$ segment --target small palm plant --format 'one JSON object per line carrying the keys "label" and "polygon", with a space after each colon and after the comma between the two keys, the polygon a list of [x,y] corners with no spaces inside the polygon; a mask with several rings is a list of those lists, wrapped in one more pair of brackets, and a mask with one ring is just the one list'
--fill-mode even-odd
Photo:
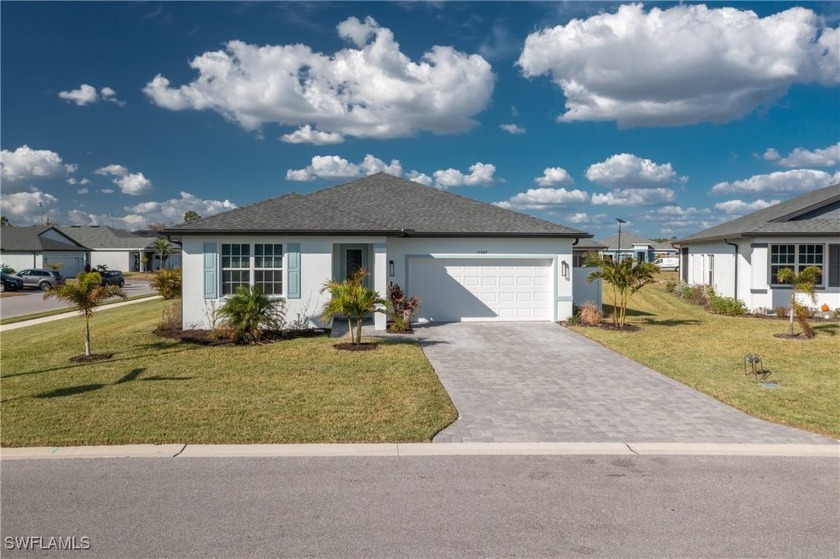
{"label": "small palm plant", "polygon": [[156,276],[149,284],[151,288],[156,290],[166,300],[180,298],[182,291],[182,273],[180,268],[174,268],[172,269],[161,269]]}
{"label": "small palm plant", "polygon": [[159,254],[160,260],[160,265],[159,270],[164,268],[165,263],[168,258],[173,252],[174,249],[172,243],[166,239],[161,239],[159,238],[154,241],[151,246]]}
{"label": "small palm plant", "polygon": [[645,262],[638,262],[633,259],[629,258],[618,261],[601,256],[594,252],[588,254],[585,261],[585,266],[597,266],[598,268],[587,276],[587,282],[591,282],[597,279],[601,279],[610,285],[613,298],[613,308],[612,319],[615,326],[624,327],[626,320],[627,304],[631,296],[644,286],[654,281],[654,276],[658,269],[654,264]]}
{"label": "small palm plant", "polygon": [[237,291],[235,295],[229,297],[218,311],[221,326],[227,330],[235,343],[242,344],[251,344],[258,343],[266,331],[278,331],[283,329],[285,311],[282,300],[274,299],[267,295],[257,286],[253,288],[242,286]]}
{"label": "small palm plant", "polygon": [[115,296],[125,299],[126,295],[121,287],[114,285],[101,285],[101,275],[97,272],[82,272],[77,277],[76,283],[67,283],[63,285],[54,286],[44,294],[44,299],[53,298],[73,304],[75,309],[85,318],[85,329],[84,333],[85,357],[91,356],[90,329],[90,319],[96,306],[105,299]]}
{"label": "small palm plant", "polygon": [[343,315],[347,316],[349,332],[352,344],[357,345],[361,343],[362,322],[365,315],[381,311],[380,306],[387,302],[375,291],[367,288],[363,283],[368,271],[364,268],[359,268],[353,275],[344,281],[328,280],[320,292],[329,291],[332,298],[323,306],[321,319],[326,322]]}
{"label": "small palm plant", "polygon": [[791,304],[789,314],[789,328],[788,335],[793,336],[794,332],[793,326],[794,316],[796,316],[805,335],[810,338],[814,336],[813,331],[807,321],[808,315],[807,309],[798,300],[798,294],[804,294],[809,296],[812,302],[816,303],[815,286],[819,279],[821,272],[820,268],[813,266],[808,266],[797,275],[792,268],[784,268],[778,271],[778,281],[782,283],[790,283],[792,288],[791,291]]}

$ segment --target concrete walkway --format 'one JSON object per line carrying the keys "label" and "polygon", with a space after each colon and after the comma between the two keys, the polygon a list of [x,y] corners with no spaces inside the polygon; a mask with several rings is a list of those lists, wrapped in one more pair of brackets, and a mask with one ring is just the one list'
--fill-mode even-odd
{"label": "concrete walkway", "polygon": [[[618,354],[584,337],[553,323],[456,323],[419,327],[415,331],[427,356],[460,413],[460,418],[434,438],[434,442],[547,442],[702,443],[837,444],[837,440],[756,419]],[[732,374],[741,374],[736,366]]]}
{"label": "concrete walkway", "polygon": [[[79,311],[74,310],[69,312],[28,320],[22,321],[4,325],[0,325],[0,332],[4,332],[35,325],[41,324],[72,317],[80,317]],[[149,301],[162,298],[158,295],[116,303],[111,303],[97,307],[93,310],[96,312]]]}

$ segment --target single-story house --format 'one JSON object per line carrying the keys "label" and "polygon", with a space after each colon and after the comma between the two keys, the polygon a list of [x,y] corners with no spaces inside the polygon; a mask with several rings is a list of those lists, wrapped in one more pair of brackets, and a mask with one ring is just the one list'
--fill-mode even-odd
{"label": "single-story house", "polygon": [[[667,243],[663,243],[644,238],[631,232],[622,232],[620,236],[616,234],[600,242],[607,247],[601,251],[602,255],[616,259],[620,256],[621,259],[632,257],[638,261],[643,262],[654,262],[657,258],[664,257],[676,257],[679,251],[674,247]],[[619,239],[621,245],[619,248]]]}
{"label": "single-story house", "polygon": [[57,228],[53,226],[38,226],[14,227],[10,226],[0,228],[0,261],[5,265],[17,271],[29,268],[43,268],[49,265],[61,265],[60,272],[67,277],[73,277],[85,269],[87,248],[63,233]]}
{"label": "single-story house", "polygon": [[[94,270],[100,265],[104,265],[110,270],[118,270],[124,272],[136,272],[147,271],[147,267],[153,270],[160,268],[159,255],[152,245],[158,237],[154,232],[139,234],[106,226],[72,226],[59,228],[61,232],[89,249],[88,262]],[[174,253],[166,260],[165,267],[171,268],[180,266],[180,247],[174,242]]]}
{"label": "single-story house", "polygon": [[[681,248],[681,273],[683,281],[696,285],[712,285],[719,295],[732,297],[742,300],[750,310],[769,309],[790,304],[790,285],[778,282],[778,271],[784,268],[791,268],[797,273],[809,266],[816,266],[823,271],[816,289],[817,307],[827,304],[831,309],[840,308],[840,184],[813,191],[692,235],[678,241]],[[803,299],[803,303],[813,305],[811,301]]]}
{"label": "single-story house", "polygon": [[[314,324],[330,294],[320,291],[328,279],[343,280],[361,266],[369,270],[368,285],[385,297],[388,281],[401,285],[409,296],[417,296],[421,301],[418,319],[431,322],[472,321],[554,321],[566,319],[572,314],[572,245],[577,239],[592,238],[588,233],[381,173],[305,195],[294,193],[165,229],[182,241],[183,285],[183,322],[186,327],[210,327],[209,314],[240,286],[260,286],[265,292],[285,299],[287,317],[307,316]],[[375,313],[375,328],[384,329],[387,321],[381,313]]]}
{"label": "single-story house", "polygon": [[573,245],[573,267],[578,268],[582,267],[587,255],[592,252],[599,253],[608,248],[604,243],[590,238],[583,238]]}

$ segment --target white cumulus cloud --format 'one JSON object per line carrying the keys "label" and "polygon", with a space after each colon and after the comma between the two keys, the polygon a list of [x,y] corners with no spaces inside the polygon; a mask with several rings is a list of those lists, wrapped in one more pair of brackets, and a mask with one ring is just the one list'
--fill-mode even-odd
{"label": "white cumulus cloud", "polygon": [[[141,173],[143,172],[131,173],[127,167],[117,164],[112,164],[96,169],[93,173],[105,176],[112,176],[112,183],[119,187],[122,193],[129,195],[136,196],[146,194],[153,190],[152,182]],[[108,193],[114,192],[109,189],[104,189],[99,192]]]}
{"label": "white cumulus cloud", "polygon": [[567,171],[560,167],[549,167],[544,170],[543,176],[535,178],[535,182],[541,186],[547,187],[552,186],[573,184],[574,181]]}
{"label": "white cumulus cloud", "polygon": [[320,53],[303,44],[258,46],[236,40],[226,43],[224,50],[206,52],[194,58],[189,65],[199,74],[191,83],[175,87],[160,73],[144,87],[144,93],[158,106],[171,110],[213,110],[248,130],[257,130],[265,123],[298,126],[310,124],[322,131],[367,138],[389,138],[410,136],[416,132],[453,133],[467,130],[476,125],[473,117],[487,107],[494,87],[495,77],[489,63],[478,54],[469,55],[447,46],[434,46],[415,62],[402,52],[391,31],[369,17],[362,21],[352,17],[338,24],[338,35],[358,48],[346,48],[332,54]]}
{"label": "white cumulus cloud", "polygon": [[760,195],[766,193],[788,193],[805,192],[825,187],[840,182],[840,171],[830,174],[820,170],[804,169],[797,169],[785,171],[779,171],[768,174],[756,175],[744,180],[716,183],[711,190],[716,194],[743,193]]}
{"label": "white cumulus cloud", "polygon": [[676,174],[670,163],[660,164],[655,163],[649,159],[643,159],[631,154],[623,153],[612,156],[603,162],[591,165],[586,172],[586,178],[592,182],[613,188],[630,188],[634,189],[647,188],[658,188],[669,184],[675,180]]}
{"label": "white cumulus cloud", "polygon": [[0,206],[4,215],[11,215],[18,216],[24,219],[39,219],[42,211],[49,211],[50,207],[55,207],[59,201],[55,196],[36,190],[28,192],[20,192],[5,194],[0,199]]}
{"label": "white cumulus cloud", "polygon": [[518,62],[526,77],[549,75],[565,94],[567,111],[557,118],[561,121],[615,121],[621,126],[672,126],[704,122],[723,123],[741,118],[762,105],[781,97],[793,84],[814,83],[832,86],[840,82],[840,30],[824,27],[824,21],[811,10],[796,7],[762,18],[751,10],[728,7],[710,8],[702,4],[691,4],[645,10],[641,3],[621,5],[615,12],[599,14],[535,32],[528,36]]}
{"label": "white cumulus cloud", "polygon": [[436,187],[443,189],[454,187],[467,186],[487,186],[493,184],[495,180],[494,176],[496,169],[495,165],[477,162],[469,167],[469,174],[465,174],[459,170],[452,168],[435,171],[433,175]]}
{"label": "white cumulus cloud", "polygon": [[417,183],[422,184],[426,186],[433,186],[433,179],[427,175],[415,170],[411,170],[406,176],[407,179]]}
{"label": "white cumulus cloud", "polygon": [[783,157],[773,148],[768,148],[763,155],[764,160],[774,161],[776,165],[790,168],[797,167],[830,167],[840,164],[840,142],[822,149],[809,150],[804,148],[798,147],[791,151],[787,156]]}
{"label": "white cumulus cloud", "polygon": [[99,168],[94,171],[95,174],[104,175],[119,176],[123,176],[129,173],[128,169],[124,166],[116,164],[111,164],[106,166]]}
{"label": "white cumulus cloud", "polygon": [[526,133],[526,129],[523,127],[521,127],[514,123],[509,124],[501,124],[499,127],[503,130],[513,135],[520,135]]}
{"label": "white cumulus cloud", "polygon": [[759,199],[752,202],[747,202],[737,199],[715,204],[714,208],[728,215],[741,215],[757,211],[779,203],[781,200],[774,200],[766,201],[762,199]]}
{"label": "white cumulus cloud", "polygon": [[234,209],[238,206],[228,200],[208,200],[202,199],[190,193],[181,191],[180,197],[158,202],[152,201],[123,207],[128,214],[122,216],[107,214],[88,213],[81,210],[72,210],[67,213],[67,217],[73,225],[107,225],[130,230],[146,229],[152,223],[171,225],[183,222],[183,214],[191,210],[196,212],[203,217],[208,217],[220,212]]}
{"label": "white cumulus cloud", "polygon": [[326,145],[342,143],[344,139],[340,133],[324,132],[313,129],[310,125],[305,125],[292,133],[281,135],[280,140],[287,143],[300,144]]}
{"label": "white cumulus cloud", "polygon": [[115,90],[110,87],[103,87],[98,93],[95,87],[88,84],[82,84],[78,89],[59,92],[58,96],[63,99],[81,106],[96,103],[101,99],[115,104],[119,106],[124,106],[125,102],[121,101],[117,98]]}
{"label": "white cumulus cloud", "polygon": [[385,172],[397,176],[402,176],[402,168],[399,160],[392,160],[390,164],[369,154],[358,164],[354,164],[343,158],[336,155],[314,156],[308,166],[302,169],[289,169],[286,173],[286,179],[292,181],[311,181],[317,178],[327,179],[350,178],[375,174],[381,172]]}
{"label": "white cumulus cloud", "polygon": [[29,180],[48,179],[63,177],[76,171],[77,167],[75,164],[64,164],[61,157],[55,152],[48,150],[35,150],[23,145],[14,151],[0,150],[0,175],[3,181],[14,182]]}
{"label": "white cumulus cloud", "polygon": [[496,205],[509,209],[524,209],[541,210],[565,206],[585,203],[589,201],[589,194],[583,191],[577,189],[573,190],[567,190],[564,188],[540,188],[538,189],[530,189],[525,192],[516,194],[507,201],[497,203]]}
{"label": "white cumulus cloud", "polygon": [[595,205],[604,205],[639,206],[663,204],[675,201],[675,194],[673,190],[666,188],[642,188],[640,189],[616,189],[604,194],[599,193],[592,195],[592,203]]}

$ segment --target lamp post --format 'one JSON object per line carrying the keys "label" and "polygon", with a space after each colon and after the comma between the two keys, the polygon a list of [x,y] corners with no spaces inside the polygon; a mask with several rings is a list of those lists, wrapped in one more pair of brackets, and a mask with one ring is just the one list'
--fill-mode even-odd
{"label": "lamp post", "polygon": [[627,223],[626,221],[620,218],[615,218],[618,223],[618,241],[617,260],[620,264],[621,258],[621,225]]}

